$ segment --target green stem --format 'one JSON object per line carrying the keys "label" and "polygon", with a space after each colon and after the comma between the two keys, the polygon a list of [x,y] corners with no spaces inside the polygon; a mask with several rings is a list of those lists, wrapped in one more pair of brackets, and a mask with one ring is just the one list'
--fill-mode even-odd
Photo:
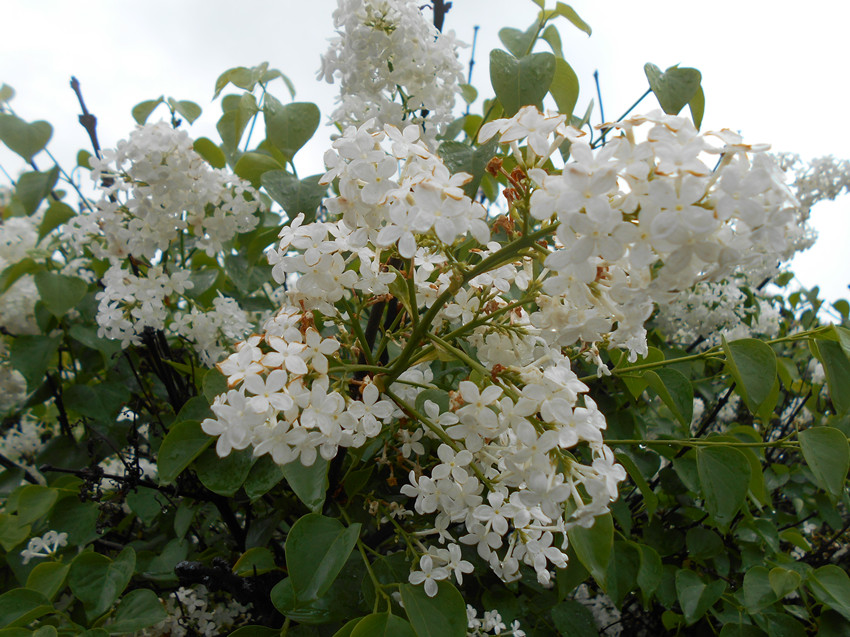
{"label": "green stem", "polygon": [[359,320],[350,302],[343,297],[342,299],[349,317],[350,325],[360,345],[361,350],[367,362],[371,366],[375,366],[376,362],[371,351]]}
{"label": "green stem", "polygon": [[[687,356],[648,363],[619,368],[615,368],[610,370],[612,374],[623,375],[639,371],[661,367],[673,364],[707,358],[722,353],[713,351],[717,348],[713,348],[701,353]],[[593,374],[578,379],[583,382],[588,382],[597,379],[597,374]]]}
{"label": "green stem", "polygon": [[429,332],[426,336],[438,346],[451,355],[479,373],[486,377],[489,376],[489,371],[480,363],[472,358],[460,349],[453,346],[448,343],[441,338]]}
{"label": "green stem", "polygon": [[[404,411],[410,416],[423,424],[436,435],[442,441],[457,453],[461,450],[461,446],[454,440],[438,425],[432,422],[426,417],[387,388],[384,392],[389,397]],[[491,483],[486,477],[476,463],[471,462],[470,466],[478,479],[490,490],[494,489]]]}
{"label": "green stem", "polygon": [[799,448],[799,443],[790,441],[786,437],[779,440],[771,442],[738,442],[716,441],[696,439],[687,439],[683,440],[667,439],[644,440],[638,439],[605,439],[606,445],[624,445],[671,446],[710,447],[735,447],[768,448],[776,447],[781,448]]}
{"label": "green stem", "polygon": [[[611,373],[618,376],[679,363],[715,357],[719,360],[725,360],[725,356],[719,345],[700,353],[676,358],[630,366],[611,369]],[[771,345],[786,342],[804,340],[823,332],[828,331],[833,326],[822,327],[779,338],[763,341],[766,345]],[[578,380],[588,382],[598,378],[594,374],[582,377]]]}
{"label": "green stem", "polygon": [[[383,590],[383,586],[376,577],[364,548],[363,544],[359,537],[356,539],[356,545],[364,563],[365,567],[375,589],[376,593],[376,597],[375,606],[373,612],[377,612],[378,595],[388,598],[389,597]],[[340,513],[348,525],[351,526],[351,520],[344,510],[340,509]]]}
{"label": "green stem", "polygon": [[560,223],[556,221],[537,231],[520,238],[487,257],[457,280],[452,283],[435,301],[412,332],[410,338],[399,356],[388,372],[389,378],[393,380],[408,368],[413,355],[425,338],[425,334],[436,316],[450,298],[454,296],[462,287],[466,283],[477,276],[514,260],[520,251],[532,245],[555,230]]}

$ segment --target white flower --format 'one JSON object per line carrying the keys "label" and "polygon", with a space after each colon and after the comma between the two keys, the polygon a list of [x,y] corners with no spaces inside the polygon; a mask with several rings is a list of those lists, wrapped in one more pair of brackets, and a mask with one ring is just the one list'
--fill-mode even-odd
{"label": "white flower", "polygon": [[449,573],[447,569],[443,567],[434,567],[431,555],[425,554],[420,558],[419,565],[419,570],[412,571],[409,576],[409,583],[416,585],[424,583],[424,587],[426,594],[430,597],[434,597],[438,591],[437,581],[448,579]]}
{"label": "white flower", "polygon": [[30,539],[26,548],[21,553],[24,565],[28,564],[30,560],[36,557],[50,557],[62,547],[67,546],[68,533],[64,532],[57,533],[56,531],[51,530],[39,537],[34,537]]}

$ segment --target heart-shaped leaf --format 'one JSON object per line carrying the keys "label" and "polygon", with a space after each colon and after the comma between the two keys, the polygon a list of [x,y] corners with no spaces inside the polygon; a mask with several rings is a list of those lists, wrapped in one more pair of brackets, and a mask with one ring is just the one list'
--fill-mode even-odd
{"label": "heart-shaped leaf", "polygon": [[675,583],[677,594],[687,625],[691,625],[701,618],[722,595],[726,587],[726,583],[721,580],[715,580],[707,585],[698,574],[693,571],[683,569],[676,572]]}
{"label": "heart-shaped leaf", "polygon": [[493,88],[504,109],[506,117],[511,117],[524,105],[540,105],[544,97],[548,92],[554,76],[556,67],[555,56],[547,52],[534,53],[519,59],[509,53],[496,49],[490,53],[490,77]]}
{"label": "heart-shaped leaf", "polygon": [[300,180],[293,175],[282,170],[271,170],[262,174],[261,183],[271,197],[283,207],[290,219],[302,212],[305,214],[305,223],[311,222],[315,217],[316,211],[327,193],[327,186],[319,183],[320,175],[313,175]]}
{"label": "heart-shaped leaf", "polygon": [[68,583],[75,596],[83,602],[88,618],[93,619],[105,613],[113,604],[129,583],[135,568],[136,556],[132,547],[127,547],[113,560],[103,555],[89,551],[79,554],[72,563],[68,577]]}
{"label": "heart-shaped leaf", "polygon": [[576,74],[570,65],[563,58],[559,57],[556,60],[556,70],[549,90],[557,105],[559,112],[565,114],[569,118],[572,114],[579,95],[579,82]]}
{"label": "heart-shaped leaf", "polygon": [[681,68],[677,65],[669,68],[663,72],[655,64],[647,63],[644,68],[651,89],[656,96],[663,110],[668,114],[675,115],[694,98],[700,87],[701,75],[698,70],[691,68]]}
{"label": "heart-shaped leaf", "polygon": [[10,149],[28,162],[46,146],[52,135],[52,127],[47,121],[39,121],[28,123],[12,114],[0,114],[0,140]]}
{"label": "heart-shaped leaf", "polygon": [[141,102],[132,108],[131,115],[138,125],[144,125],[148,118],[158,105],[164,103],[164,99],[161,95],[159,98]]}
{"label": "heart-shaped leaf", "polygon": [[273,110],[264,108],[267,140],[290,160],[296,153],[312,136],[318,127],[320,120],[320,111],[314,103],[292,103]]}
{"label": "heart-shaped leaf", "polygon": [[519,58],[523,57],[530,52],[537,33],[537,24],[533,24],[529,29],[524,32],[518,29],[510,27],[506,27],[501,29],[498,34],[501,41],[510,53]]}
{"label": "heart-shaped leaf", "polygon": [[342,569],[358,538],[360,527],[359,522],[346,528],[336,519],[325,517],[316,513],[311,513],[302,517],[292,526],[285,543],[286,560],[294,592],[299,600],[306,601],[317,599],[326,593]]}

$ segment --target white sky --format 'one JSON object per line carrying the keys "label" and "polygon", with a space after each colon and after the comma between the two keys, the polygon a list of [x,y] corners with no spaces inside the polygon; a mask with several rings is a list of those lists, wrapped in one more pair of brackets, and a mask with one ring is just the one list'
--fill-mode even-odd
{"label": "white sky", "polygon": [[[0,81],[17,89],[11,106],[26,120],[46,119],[55,126],[50,149],[65,167],[73,167],[76,149],[89,147],[87,137],[77,122],[79,107],[68,83],[72,74],[79,78],[88,108],[97,116],[101,146],[109,146],[128,135],[134,124],[129,111],[138,102],[163,95],[198,102],[206,111],[189,132],[194,136],[212,136],[220,108],[210,102],[216,77],[227,68],[267,61],[294,80],[299,101],[315,101],[325,117],[331,111],[336,87],[315,82],[315,72],[332,31],[333,0],[239,0],[146,0],[142,3],[95,0],[77,3],[66,0],[3,0],[4,29],[0,42]],[[598,68],[606,118],[618,117],[647,88],[643,64],[650,61],[663,69],[677,63],[701,70],[706,98],[704,129],[729,128],[741,131],[749,142],[770,142],[776,151],[797,152],[806,159],[829,154],[850,158],[850,130],[841,114],[850,97],[845,68],[850,4],[831,0],[706,0],[699,2],[677,0],[573,0],[572,5],[594,30],[591,38],[562,20],[560,27],[566,57],[578,74],[583,88],[577,111],[596,95],[591,73]],[[813,220],[821,235],[818,246],[798,257],[793,267],[804,285],[820,285],[826,299],[846,298],[850,272],[846,251],[850,241],[850,200],[818,205]],[[473,82],[485,96],[489,88],[487,61],[490,49],[500,46],[496,32],[505,25],[525,29],[535,18],[537,7],[529,0],[456,0],[445,22],[461,40],[471,43],[474,25],[480,25]],[[314,138],[295,161],[301,174],[320,173],[329,129],[321,127]],[[19,159],[0,147],[0,164],[13,176],[22,168]],[[658,107],[652,96],[637,111]],[[277,95],[288,97],[281,83]],[[37,158],[44,167],[49,163],[43,155]],[[469,48],[460,55],[468,63]]]}

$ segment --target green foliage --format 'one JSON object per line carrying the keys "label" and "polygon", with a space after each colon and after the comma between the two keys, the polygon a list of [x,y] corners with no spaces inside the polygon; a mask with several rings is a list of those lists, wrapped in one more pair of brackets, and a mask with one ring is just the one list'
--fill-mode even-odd
{"label": "green foliage", "polygon": [[328,590],[342,569],[357,540],[360,527],[358,523],[346,528],[339,521],[311,512],[297,521],[288,534],[285,547],[287,561],[293,590],[300,601],[310,601],[322,597]]}
{"label": "green foliage", "polygon": [[[37,425],[41,451],[2,457],[0,537],[4,591],[0,598],[0,635],[48,636],[134,634],[172,615],[174,591],[206,582],[211,604],[254,603],[234,636],[295,635],[461,637],[467,634],[466,605],[499,612],[507,627],[516,618],[529,636],[601,634],[585,597],[609,601],[620,612],[624,635],[634,633],[745,636],[850,635],[850,584],[846,558],[850,456],[850,303],[832,303],[838,326],[820,324],[825,306],[813,290],[772,297],[762,290],[746,290],[748,308],[767,302],[779,313],[777,337],[757,333],[753,314],[750,338],[681,344],[650,318],[647,355],[634,361],[612,343],[566,350],[574,370],[608,423],[603,434],[624,477],[607,509],[589,527],[568,508],[549,521],[535,520],[570,557],[547,587],[522,560],[515,582],[498,581],[473,544],[459,547],[471,569],[436,582],[436,596],[409,582],[437,530],[411,524],[412,499],[398,488],[435,467],[437,448],[458,441],[435,424],[418,440],[425,453],[404,448],[433,403],[452,413],[464,402],[453,390],[460,379],[497,386],[511,399],[520,379],[515,370],[477,367],[472,341],[444,340],[407,261],[385,246],[374,255],[352,251],[352,264],[374,258],[380,274],[396,274],[385,296],[348,286],[334,313],[308,312],[319,335],[340,334],[342,352],[329,355],[328,391],[356,397],[367,380],[386,393],[402,369],[425,363],[433,377],[405,385],[422,391],[361,445],[305,466],[297,459],[281,466],[269,452],[256,457],[236,439],[224,458],[200,424],[220,408],[228,377],[168,330],[150,330],[129,344],[107,339],[96,317],[109,260],[87,253],[85,267],[75,271],[57,238],[61,228],[92,202],[67,198],[68,177],[55,166],[21,173],[2,215],[37,218],[37,246],[0,273],[0,292],[26,281],[35,287],[33,333],[5,333],[2,363],[21,377],[23,398],[3,416],[2,431],[11,438]],[[320,109],[308,102],[281,103],[273,94],[280,78],[292,99],[296,93],[285,75],[265,64],[228,69],[213,88],[222,109],[214,135],[192,140],[193,148],[211,167],[232,171],[254,187],[247,197],[259,205],[259,225],[208,251],[199,243],[167,246],[153,261],[132,256],[133,272],[188,270],[191,291],[166,296],[162,305],[171,314],[212,307],[221,293],[264,322],[277,310],[280,286],[263,254],[295,216],[333,221],[322,202],[340,186],[320,183],[322,173],[299,177],[292,161],[320,127]],[[534,0],[540,10],[531,26],[498,31],[504,49],[490,52],[491,96],[468,84],[459,88],[469,109],[439,136],[438,154],[451,174],[469,173],[466,195],[493,203],[511,186],[521,202],[533,174],[522,170],[529,149],[520,142],[518,158],[495,140],[478,143],[481,126],[530,105],[555,105],[566,121],[586,130],[594,102],[579,104],[579,80],[565,55],[559,25],[592,32],[571,6]],[[511,238],[517,256],[529,264],[527,289],[511,286],[509,309],[476,288],[474,318],[453,330],[468,333],[499,315],[515,317],[500,326],[506,336],[523,336],[525,313],[541,290],[542,258],[555,240],[550,233],[529,239],[517,208],[491,225],[492,236]],[[665,113],[680,113],[687,104],[698,128],[706,106],[698,70],[646,64],[646,78]],[[432,288],[458,293],[465,276],[490,276],[505,263],[471,239],[452,244]],[[0,141],[27,163],[47,147],[54,129],[46,122],[29,123],[5,109],[14,91],[0,86]],[[203,110],[194,102],[163,96],[136,104],[131,115],[142,126],[164,104],[175,126],[197,122]],[[559,472],[606,461],[592,443],[558,451]],[[532,550],[536,543],[507,515],[512,551]],[[68,537],[23,561],[32,541],[51,531]],[[498,482],[513,479],[512,466],[483,479],[480,503]],[[589,290],[606,287],[612,279],[603,262]],[[559,476],[546,476],[536,488],[564,489]],[[600,376],[587,358],[598,355],[612,374]],[[539,412],[527,418],[538,434],[549,426]],[[562,170],[557,154],[544,167],[554,179]],[[76,165],[88,171],[92,153],[80,151]],[[451,519],[447,532],[463,535],[462,521]],[[579,487],[577,497],[586,502],[601,496]],[[789,285],[791,273],[773,279],[780,288]],[[257,426],[275,436],[275,419]],[[822,365],[825,381],[815,380],[815,363]]]}
{"label": "green foliage", "polygon": [[535,53],[518,58],[501,50],[492,50],[490,57],[490,78],[493,89],[504,109],[506,116],[511,117],[524,105],[540,105],[548,91],[556,72],[556,57],[549,53]]}
{"label": "green foliage", "polygon": [[[701,75],[698,70],[691,68],[680,68],[677,64],[663,72],[654,64],[648,63],[643,67],[650,87],[665,112],[672,115],[678,114],[684,106],[696,99],[696,105],[692,110],[701,111],[704,106],[704,97],[701,87]],[[695,123],[698,118],[694,117]]]}
{"label": "green foliage", "polygon": [[11,150],[28,162],[37,154],[45,148],[52,136],[53,128],[48,122],[40,121],[29,123],[12,114],[0,113],[0,140]]}

